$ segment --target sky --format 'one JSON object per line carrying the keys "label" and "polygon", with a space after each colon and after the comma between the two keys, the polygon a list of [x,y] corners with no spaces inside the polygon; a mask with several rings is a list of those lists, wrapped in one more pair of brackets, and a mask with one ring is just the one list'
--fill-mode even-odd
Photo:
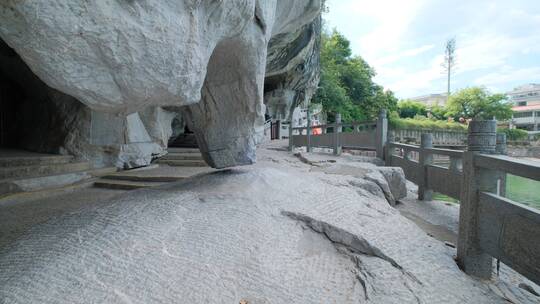
{"label": "sky", "polygon": [[350,40],[353,54],[362,56],[377,72],[376,82],[395,92],[397,97],[402,99],[435,93],[446,92],[446,77],[441,66],[443,61],[445,44],[448,39],[455,38],[457,46],[457,62],[456,71],[452,78],[452,91],[471,86],[484,86],[494,93],[505,93],[520,85],[530,83],[540,83],[540,0],[361,0],[326,0],[329,12],[324,14],[325,24],[328,29],[335,28]]}

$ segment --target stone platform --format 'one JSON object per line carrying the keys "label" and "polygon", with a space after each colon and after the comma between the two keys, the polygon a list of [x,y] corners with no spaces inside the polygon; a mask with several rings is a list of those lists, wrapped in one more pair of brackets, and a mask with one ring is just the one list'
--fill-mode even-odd
{"label": "stone platform", "polygon": [[259,148],[257,165],[203,174],[177,182],[151,188],[127,192],[88,207],[72,210],[63,215],[33,226],[3,248],[0,254],[0,297],[8,303],[73,303],[81,300],[104,303],[432,303],[508,303],[504,298],[493,292],[485,282],[475,280],[460,271],[453,259],[454,250],[429,236],[391,206],[375,181],[359,176],[318,171],[272,144]]}

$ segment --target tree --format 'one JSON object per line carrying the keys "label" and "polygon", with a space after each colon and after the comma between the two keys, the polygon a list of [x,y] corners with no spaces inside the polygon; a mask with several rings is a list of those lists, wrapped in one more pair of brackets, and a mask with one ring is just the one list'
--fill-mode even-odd
{"label": "tree", "polygon": [[438,105],[433,105],[429,110],[429,111],[434,119],[439,120],[447,120],[449,116],[448,115],[447,109],[445,107]]}
{"label": "tree", "polygon": [[372,80],[375,75],[375,71],[361,57],[352,55],[349,41],[340,33],[335,30],[331,33],[323,32],[321,43],[321,77],[319,87],[312,101],[316,103],[321,103],[331,121],[336,113],[341,113],[343,121],[358,121],[375,118],[379,111],[384,108],[391,110],[396,109],[397,100],[391,91],[386,91]]}
{"label": "tree", "polygon": [[510,102],[508,102],[506,96],[503,94],[492,94],[486,89],[482,87],[471,87],[469,88],[463,89],[451,95],[448,102],[447,107],[449,115],[459,118],[474,119],[490,119],[495,118],[499,120],[504,120],[512,118],[512,107]]}
{"label": "tree", "polygon": [[441,64],[444,70],[444,71],[447,75],[447,100],[450,96],[451,88],[450,84],[451,80],[451,76],[453,72],[453,68],[455,67],[456,61],[455,51],[456,49],[456,38],[452,38],[447,41],[445,48],[445,51],[444,62]]}
{"label": "tree", "polygon": [[402,118],[413,118],[417,115],[427,116],[427,109],[426,105],[422,103],[409,100],[402,100],[397,104],[399,116]]}

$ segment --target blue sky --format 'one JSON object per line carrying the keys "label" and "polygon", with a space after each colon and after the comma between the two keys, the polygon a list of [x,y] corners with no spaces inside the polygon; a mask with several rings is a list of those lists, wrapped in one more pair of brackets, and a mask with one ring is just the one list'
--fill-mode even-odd
{"label": "blue sky", "polygon": [[440,66],[443,60],[444,46],[448,38],[455,37],[457,41],[457,68],[453,78],[452,91],[469,86],[484,86],[494,92],[506,92],[519,85],[527,83],[540,83],[540,0],[360,0],[326,0],[330,12],[323,15],[328,28],[336,28],[350,40],[354,55],[361,55],[377,71],[376,82],[395,92],[399,99],[446,91],[446,78]]}

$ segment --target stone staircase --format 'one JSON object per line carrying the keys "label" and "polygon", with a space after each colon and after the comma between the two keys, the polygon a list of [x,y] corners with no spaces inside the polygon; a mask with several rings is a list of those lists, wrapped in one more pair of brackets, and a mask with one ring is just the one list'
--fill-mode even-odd
{"label": "stone staircase", "polygon": [[206,165],[199,150],[195,148],[169,148],[167,155],[157,160],[155,164],[148,167],[124,171],[104,176],[95,182],[94,186],[100,188],[112,189],[131,190],[158,186],[166,183],[178,181],[198,174],[210,172],[214,170]]}
{"label": "stone staircase", "polygon": [[116,168],[93,169],[88,162],[76,161],[73,156],[46,154],[15,150],[10,150],[2,149],[0,152],[0,196],[23,192],[28,192],[51,188],[61,187],[84,181],[100,175],[116,171]]}
{"label": "stone staircase", "polygon": [[197,148],[168,148],[168,154],[158,160],[157,163],[161,164],[165,164],[170,166],[189,167],[207,167],[207,165],[203,159],[199,149]]}
{"label": "stone staircase", "polygon": [[128,170],[104,176],[98,180],[94,182],[94,187],[100,188],[122,190],[133,190],[143,188],[147,188],[161,185],[167,182],[177,181],[177,179],[145,174],[150,171],[159,167],[158,165],[152,165],[152,166],[141,168]]}

